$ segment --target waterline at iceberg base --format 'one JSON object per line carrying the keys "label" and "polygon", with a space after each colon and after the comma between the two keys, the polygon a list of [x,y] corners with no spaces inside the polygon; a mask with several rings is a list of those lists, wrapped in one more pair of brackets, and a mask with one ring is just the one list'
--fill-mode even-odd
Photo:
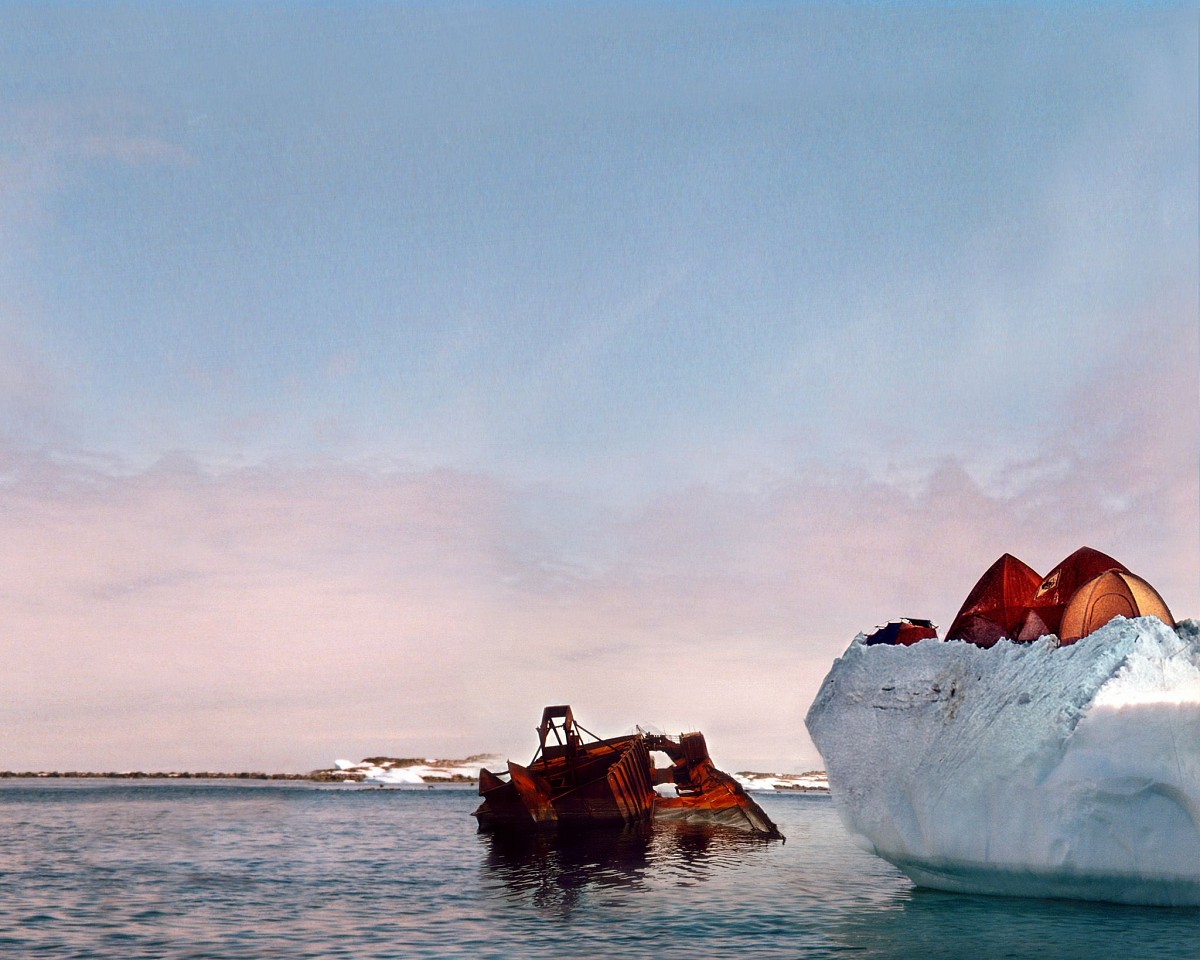
{"label": "waterline at iceberg base", "polygon": [[1024,645],[1003,640],[988,650],[963,642],[922,642],[909,647],[866,646],[859,636],[832,667],[808,713],[806,724],[826,763],[833,800],[846,826],[867,848],[899,868],[919,885],[951,891],[1163,905],[1200,905],[1200,622],[1189,619],[1173,630],[1154,617],[1115,620],[1071,646],[1058,648],[1051,638]]}

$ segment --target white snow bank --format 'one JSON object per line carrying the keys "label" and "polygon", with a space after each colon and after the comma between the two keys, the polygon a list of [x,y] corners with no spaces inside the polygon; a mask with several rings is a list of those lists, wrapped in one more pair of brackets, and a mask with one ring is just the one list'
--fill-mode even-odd
{"label": "white snow bank", "polygon": [[734,778],[744,790],[748,791],[767,792],[773,792],[776,788],[776,784],[773,778],[749,776],[742,774],[733,774]]}
{"label": "white snow bank", "polygon": [[824,774],[817,772],[802,774],[762,774],[745,772],[732,775],[747,792],[770,792],[778,790],[811,791],[828,791],[828,782]]}
{"label": "white snow bank", "polygon": [[496,755],[474,757],[467,760],[427,760],[423,763],[414,763],[402,765],[395,761],[383,760],[378,763],[364,761],[354,762],[340,759],[335,761],[336,773],[347,775],[347,782],[360,782],[376,785],[415,785],[440,781],[450,781],[457,777],[461,780],[478,780],[480,767],[504,770],[504,760]]}
{"label": "white snow bank", "polygon": [[389,767],[369,766],[364,769],[365,775],[364,782],[369,784],[384,785],[420,785],[426,782],[412,767]]}
{"label": "white snow bank", "polygon": [[964,643],[922,642],[910,647],[864,646],[861,634],[833,666],[807,715],[808,729],[825,760],[833,798],[849,829],[871,850],[896,865],[919,884],[943,889],[1027,896],[1056,896],[1152,904],[1200,904],[1200,622],[1187,620],[1175,631],[1153,618],[1119,619],[1073,645],[1058,649],[1046,638],[1030,645],[1002,642],[987,650]]}

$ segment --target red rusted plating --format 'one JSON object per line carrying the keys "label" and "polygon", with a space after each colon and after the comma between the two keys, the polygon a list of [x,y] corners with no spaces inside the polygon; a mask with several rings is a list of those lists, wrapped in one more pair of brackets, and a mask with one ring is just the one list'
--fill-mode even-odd
{"label": "red rusted plating", "polygon": [[[500,827],[530,828],[550,824],[586,825],[635,823],[657,817],[718,822],[782,839],[777,827],[733,777],[717,769],[709,756],[704,736],[696,731],[676,737],[641,733],[601,740],[576,722],[569,705],[546,706],[538,728],[539,746],[527,767],[508,761],[508,781],[485,769],[480,771],[479,794],[484,800],[474,813],[482,830]],[[660,797],[653,787],[673,782],[677,797]],[[656,770],[651,753],[664,753],[673,765]],[[585,743],[581,733],[594,738]]]}

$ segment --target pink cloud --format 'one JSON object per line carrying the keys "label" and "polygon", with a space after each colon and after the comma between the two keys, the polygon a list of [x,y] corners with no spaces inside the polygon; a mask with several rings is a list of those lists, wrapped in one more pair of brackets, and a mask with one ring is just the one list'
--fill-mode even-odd
{"label": "pink cloud", "polygon": [[1012,551],[1043,572],[1084,542],[1118,557],[1157,586],[1178,617],[1200,613],[1197,348],[1194,332],[1177,325],[1145,342],[1139,325],[1126,368],[1104,371],[1063,410],[1047,411],[1048,428],[1037,455],[1012,464],[1002,484],[983,484],[958,460],[918,466],[926,479],[915,490],[852,474],[758,476],[756,482],[681,489],[625,512],[606,511],[569,490],[525,489],[466,472],[269,466],[211,475],[180,454],[135,473],[111,465],[0,452],[0,583],[10,647],[0,689],[7,716],[0,768],[150,767],[308,769],[346,755],[531,751],[531,727],[543,703],[572,701],[592,730],[620,730],[637,721],[707,731],[718,760],[731,766],[808,767],[819,762],[803,731],[803,715],[828,667],[857,631],[898,615],[929,616],[946,625],[977,576],[1002,552]]}

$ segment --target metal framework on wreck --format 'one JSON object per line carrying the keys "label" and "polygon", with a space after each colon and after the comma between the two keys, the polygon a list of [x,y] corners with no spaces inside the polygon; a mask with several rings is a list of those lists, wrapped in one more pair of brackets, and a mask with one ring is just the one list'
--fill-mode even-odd
{"label": "metal framework on wreck", "polygon": [[[479,794],[484,799],[474,814],[481,829],[531,829],[539,826],[629,824],[660,818],[715,823],[749,830],[771,838],[783,838],[776,825],[733,777],[717,769],[710,758],[704,736],[698,732],[684,733],[677,738],[643,732],[607,739],[598,737],[576,722],[569,704],[544,707],[538,730],[539,746],[528,766],[508,761],[508,780],[486,769],[480,769]],[[677,797],[662,797],[655,791],[655,785],[674,783]],[[662,753],[672,762],[670,767],[656,768],[651,754]],[[582,733],[594,739],[585,743]]]}

